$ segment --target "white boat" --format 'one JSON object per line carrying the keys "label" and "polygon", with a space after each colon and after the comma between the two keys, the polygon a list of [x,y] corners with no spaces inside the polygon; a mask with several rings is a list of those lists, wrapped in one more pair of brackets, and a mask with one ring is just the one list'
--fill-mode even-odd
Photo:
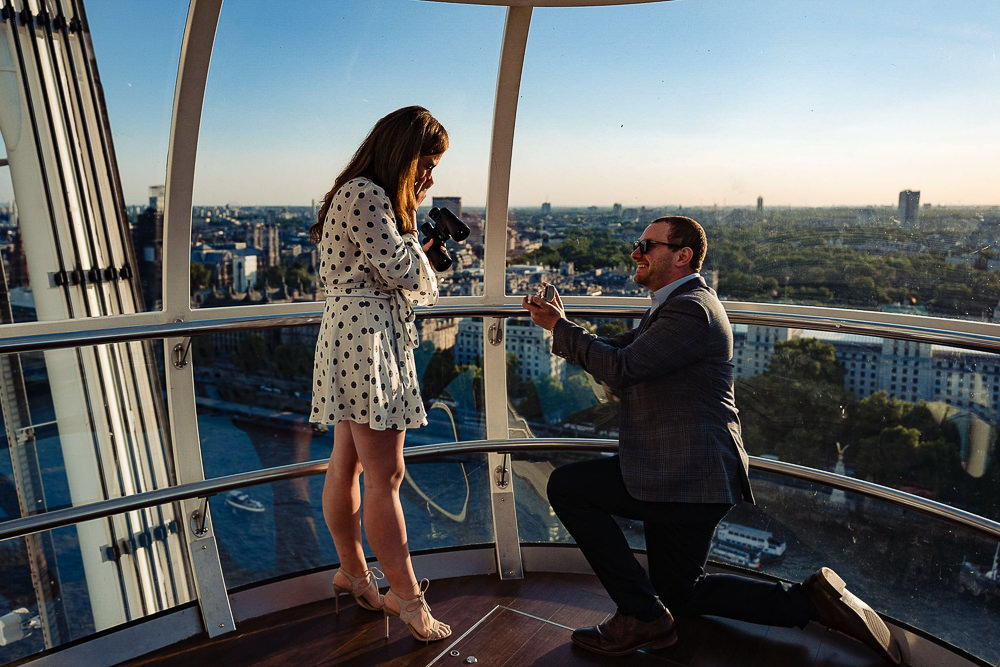
{"label": "white boat", "polygon": [[759,552],[749,551],[715,541],[713,541],[709,553],[710,558],[720,561],[751,568],[760,568],[760,563]]}
{"label": "white boat", "polygon": [[719,522],[714,539],[719,542],[747,549],[759,551],[763,556],[771,558],[779,558],[784,555],[787,547],[786,542],[776,540],[771,532],[749,527],[739,524],[727,522]]}
{"label": "white boat", "polygon": [[232,490],[227,493],[225,500],[226,504],[233,508],[247,511],[257,513],[265,511],[265,506],[259,501],[251,497],[241,490]]}

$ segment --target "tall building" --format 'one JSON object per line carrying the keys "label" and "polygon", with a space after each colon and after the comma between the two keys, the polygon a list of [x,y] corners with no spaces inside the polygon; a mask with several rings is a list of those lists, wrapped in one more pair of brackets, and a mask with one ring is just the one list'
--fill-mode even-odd
{"label": "tall building", "polygon": [[134,245],[136,249],[140,280],[146,309],[159,309],[162,293],[162,255],[163,221],[165,198],[165,185],[155,185],[149,187],[148,207],[138,215],[134,229]]}
{"label": "tall building", "polygon": [[[566,362],[560,357],[551,353],[552,333],[540,327],[533,325],[530,320],[513,318],[505,322],[505,344],[506,354],[517,356],[516,372],[522,380],[528,381],[545,376],[562,378]],[[464,318],[459,321],[455,339],[454,356],[455,364],[459,366],[481,363],[483,346],[483,335],[482,320],[478,318]]]}
{"label": "tall building", "polygon": [[165,208],[165,185],[149,186],[149,207],[162,213]]}
{"label": "tall building", "polygon": [[613,203],[612,213],[615,218],[621,218],[623,208],[621,203]]}
{"label": "tall building", "polygon": [[438,197],[436,196],[432,198],[432,206],[436,208],[445,208],[451,210],[460,220],[462,216],[462,211],[461,196],[450,196]]}
{"label": "tall building", "polygon": [[255,223],[252,230],[251,247],[259,251],[261,257],[262,267],[276,266],[280,264],[280,244],[279,231],[277,225],[268,225],[261,222]]}
{"label": "tall building", "polygon": [[265,266],[276,266],[280,265],[280,256],[281,248],[279,232],[279,228],[275,225],[271,225],[267,229],[264,258]]}
{"label": "tall building", "polygon": [[898,219],[900,224],[904,226],[916,226],[918,222],[920,191],[903,190],[899,194],[899,198]]}
{"label": "tall building", "polygon": [[758,195],[757,202],[757,221],[763,221],[764,216],[763,209],[763,197]]}
{"label": "tall building", "polygon": [[551,214],[551,202],[543,202],[541,206],[541,215],[547,215]]}
{"label": "tall building", "polygon": [[733,358],[735,377],[751,377],[766,372],[769,367],[770,359],[776,343],[801,338],[802,330],[756,325],[749,325],[745,331],[734,331],[734,354]]}

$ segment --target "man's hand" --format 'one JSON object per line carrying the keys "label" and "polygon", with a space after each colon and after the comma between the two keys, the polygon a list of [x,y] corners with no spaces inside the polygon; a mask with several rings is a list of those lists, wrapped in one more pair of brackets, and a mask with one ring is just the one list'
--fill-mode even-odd
{"label": "man's hand", "polygon": [[552,302],[548,302],[537,295],[526,295],[522,301],[522,305],[529,313],[533,322],[538,325],[547,330],[552,330],[558,321],[565,318],[564,308],[560,297],[557,292]]}

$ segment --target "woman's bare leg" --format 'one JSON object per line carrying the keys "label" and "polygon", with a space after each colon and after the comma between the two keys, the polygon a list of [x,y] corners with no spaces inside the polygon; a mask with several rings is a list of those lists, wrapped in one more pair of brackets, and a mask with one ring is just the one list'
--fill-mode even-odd
{"label": "woman's bare leg", "polygon": [[[403,446],[405,431],[389,430],[377,431],[364,424],[350,422],[355,448],[364,470],[365,482],[363,519],[366,536],[392,589],[404,601],[412,600],[420,594],[410,558],[404,517],[399,500],[399,490],[404,474]],[[433,635],[436,622],[427,612],[413,623],[421,635]],[[419,601],[414,605],[406,605],[407,609],[419,607]],[[449,634],[450,629],[440,623]]]}
{"label": "woman's bare leg", "polygon": [[[334,431],[334,445],[324,483],[322,499],[323,514],[335,546],[342,570],[356,578],[362,577],[367,567],[362,546],[361,496],[359,478],[362,468],[356,449],[349,421],[336,424]],[[341,574],[339,580],[335,575],[335,583],[345,589],[350,589],[350,581]],[[376,590],[364,595],[373,605],[378,603]]]}
{"label": "woman's bare leg", "polygon": [[402,453],[405,431],[389,430],[380,431],[372,429],[366,424],[344,422],[350,425],[354,450],[364,471],[363,519],[366,536],[391,587],[401,592],[415,587],[416,582],[409,556],[405,524],[398,493],[404,472],[404,466]]}

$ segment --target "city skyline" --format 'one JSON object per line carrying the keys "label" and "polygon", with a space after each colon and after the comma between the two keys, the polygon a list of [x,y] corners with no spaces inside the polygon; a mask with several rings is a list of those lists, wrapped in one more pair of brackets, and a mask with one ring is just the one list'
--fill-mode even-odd
{"label": "city skyline", "polygon": [[[749,5],[681,1],[624,6],[534,9],[526,51],[514,143],[509,202],[516,209],[551,201],[553,206],[753,206],[758,195],[770,206],[893,206],[900,190],[920,190],[923,203],[987,207],[1000,202],[994,184],[1000,181],[1000,164],[994,157],[1000,141],[1000,7],[992,3],[848,2],[833,7],[817,2],[798,3],[793,10],[776,0]],[[452,146],[436,172],[435,195],[460,197],[472,208],[485,204],[491,125],[505,8],[402,0],[305,5],[306,14],[266,12],[264,3],[247,0],[223,5],[207,86],[193,201],[199,205],[306,205],[322,196],[375,119],[394,108],[415,102],[428,107],[451,132]],[[184,3],[86,2],[127,204],[145,203],[148,187],[164,181],[174,81],[186,10]],[[13,198],[6,169],[0,168],[0,202]]]}

